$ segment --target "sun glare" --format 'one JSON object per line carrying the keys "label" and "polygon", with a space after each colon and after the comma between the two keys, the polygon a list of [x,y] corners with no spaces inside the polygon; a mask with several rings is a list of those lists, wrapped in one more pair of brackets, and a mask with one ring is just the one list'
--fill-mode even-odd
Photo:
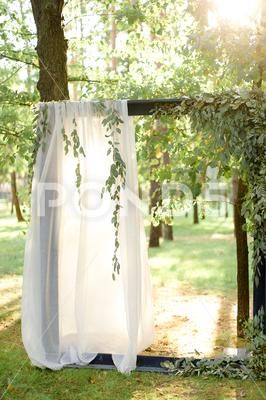
{"label": "sun glare", "polygon": [[223,21],[231,24],[240,26],[251,25],[257,22],[259,18],[260,13],[259,12],[261,0],[213,0],[213,8],[209,15],[209,25],[213,26],[217,25],[219,21]]}

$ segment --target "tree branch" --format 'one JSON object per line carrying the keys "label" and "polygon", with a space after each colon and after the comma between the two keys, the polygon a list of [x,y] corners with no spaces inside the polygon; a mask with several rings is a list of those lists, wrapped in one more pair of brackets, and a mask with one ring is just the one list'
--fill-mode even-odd
{"label": "tree branch", "polygon": [[14,106],[12,107],[19,106],[23,106],[30,107],[35,103],[31,102],[33,103],[27,102],[29,103],[25,102],[19,102],[13,101],[15,102],[1,101],[0,99],[0,107],[1,105],[8,106]]}
{"label": "tree branch", "polygon": [[14,132],[13,130],[5,128],[4,126],[0,126],[0,136],[1,134],[7,136],[19,137],[19,133],[18,132]]}
{"label": "tree branch", "polygon": [[29,61],[20,59],[14,56],[11,56],[6,54],[0,53],[0,59],[3,58],[8,59],[12,61],[24,63],[24,64],[32,66],[39,69],[39,65],[34,63],[34,62]]}
{"label": "tree branch", "polygon": [[17,74],[17,72],[23,67],[20,67],[15,70],[15,71],[2,81],[0,82],[0,86],[2,85],[12,78],[13,76]]}
{"label": "tree branch", "polygon": [[96,80],[92,80],[90,79],[86,76],[69,76],[68,79],[69,82],[79,82],[96,83],[101,83],[105,82],[106,83],[111,83],[116,82],[119,80],[117,79],[110,79]]}

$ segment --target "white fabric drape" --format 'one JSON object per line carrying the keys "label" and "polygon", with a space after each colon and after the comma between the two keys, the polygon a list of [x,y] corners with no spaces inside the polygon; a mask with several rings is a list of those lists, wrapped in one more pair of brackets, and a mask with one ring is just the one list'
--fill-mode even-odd
{"label": "white fabric drape", "polygon": [[[127,373],[136,367],[136,355],[153,342],[153,326],[150,278],[147,261],[147,251],[142,216],[138,206],[137,168],[134,131],[132,119],[128,117],[127,101],[105,102],[106,106],[115,108],[122,118],[121,133],[118,137],[120,153],[126,164],[126,188],[122,190],[119,235],[119,256],[121,269],[115,280],[112,279],[112,259],[114,251],[114,228],[111,222],[114,206],[107,192],[101,200],[101,191],[110,170],[111,156],[107,156],[108,140],[101,116],[95,111],[95,102],[86,101],[78,102],[59,102],[41,103],[39,108],[48,106],[48,126],[50,133],[45,136],[45,146],[39,149],[34,174],[32,192],[32,215],[26,243],[24,269],[22,305],[22,332],[23,342],[29,357],[35,366],[59,369],[68,364],[88,364],[100,353],[110,353],[118,370]],[[79,193],[76,187],[76,177],[75,170],[77,162],[70,147],[68,154],[64,154],[63,127],[70,140],[73,129],[73,118],[76,122],[79,139],[86,156],[80,155],[81,187]]]}

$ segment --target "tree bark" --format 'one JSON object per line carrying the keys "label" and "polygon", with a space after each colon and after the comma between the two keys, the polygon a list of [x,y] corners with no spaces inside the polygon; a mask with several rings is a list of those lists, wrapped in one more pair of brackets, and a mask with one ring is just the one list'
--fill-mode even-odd
{"label": "tree bark", "polygon": [[249,273],[248,250],[247,232],[243,229],[243,225],[247,222],[241,213],[243,201],[247,189],[245,184],[241,178],[235,177],[233,179],[233,193],[234,215],[235,234],[236,238],[237,260],[237,337],[244,337],[243,327],[243,323],[249,319]]}
{"label": "tree bark", "polygon": [[202,202],[201,211],[201,219],[204,220],[206,219],[206,211],[205,204],[206,203]]}
{"label": "tree bark", "polygon": [[199,219],[198,206],[197,197],[193,197],[193,223],[195,224],[199,224]]}
{"label": "tree bark", "polygon": [[[150,184],[150,208],[151,210],[159,204],[161,200],[161,187],[160,183],[155,181],[151,181]],[[152,222],[151,221],[150,228],[149,243],[149,247],[159,247],[160,244],[159,241],[162,232],[161,225],[160,223],[158,226],[154,226]]]}
{"label": "tree bark", "polygon": [[164,224],[163,225],[163,238],[166,240],[173,240],[173,227],[172,225]]}
{"label": "tree bark", "polygon": [[[163,223],[162,230],[162,236],[165,240],[169,240],[172,241],[173,239],[173,226],[165,223]],[[163,153],[163,164],[165,165],[170,164],[170,158],[168,150]]]}
{"label": "tree bark", "polygon": [[38,39],[36,48],[39,60],[40,71],[37,87],[40,93],[41,101],[56,101],[69,99],[69,96],[67,80],[67,41],[65,38],[62,23],[63,19],[62,12],[64,0],[31,0],[32,8],[37,30],[37,35]]}
{"label": "tree bark", "polygon": [[17,220],[18,222],[22,222],[25,221],[21,212],[19,198],[17,193],[16,176],[16,172],[15,171],[11,172],[11,191],[12,207],[12,209],[14,204]]}
{"label": "tree bark", "polygon": [[225,218],[228,218],[229,217],[229,213],[228,200],[228,192],[226,189],[224,192],[224,196],[225,202],[224,200],[225,210],[225,215],[224,213]]}

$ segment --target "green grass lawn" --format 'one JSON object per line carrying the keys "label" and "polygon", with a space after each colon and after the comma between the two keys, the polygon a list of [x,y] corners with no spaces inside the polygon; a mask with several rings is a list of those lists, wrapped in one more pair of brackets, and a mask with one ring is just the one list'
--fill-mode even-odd
{"label": "green grass lawn", "polygon": [[226,219],[214,217],[209,217],[206,221],[201,221],[199,225],[193,225],[190,218],[181,217],[176,218],[174,229],[174,241],[165,241],[160,249],[150,249],[150,264],[153,272],[153,276],[157,277],[161,282],[164,285],[175,280],[191,286],[196,289],[201,290],[218,291],[227,292],[236,288],[236,254],[232,220],[231,218]]}
{"label": "green grass lawn", "polygon": [[[225,294],[234,293],[236,289],[236,247],[234,235],[233,221],[232,217],[226,218],[212,215],[197,225],[192,224],[192,217],[190,214],[188,217],[180,216],[175,219],[174,226],[174,241],[161,241],[160,248],[149,249],[149,259],[153,277],[158,279],[164,287],[171,282],[176,281],[189,286],[196,290]],[[252,290],[252,272],[250,269],[250,287]],[[146,221],[146,230],[148,233],[148,221]]]}
{"label": "green grass lawn", "polygon": [[[266,382],[259,382],[194,378],[179,378],[162,374],[140,373],[134,372],[129,376],[125,376],[114,371],[105,371],[86,369],[66,369],[56,372],[45,370],[40,370],[31,366],[23,347],[20,332],[20,288],[23,258],[25,224],[17,224],[14,218],[9,216],[9,209],[2,204],[0,210],[1,214],[0,225],[0,302],[1,306],[0,321],[0,399],[21,400],[121,400],[133,399],[138,400],[171,399],[214,400],[244,399],[259,400],[266,398]],[[150,261],[155,278],[161,280],[161,284],[165,285],[173,278],[189,284],[198,290],[206,288],[214,290],[229,291],[235,288],[234,247],[234,242],[206,238],[213,234],[215,225],[219,234],[231,234],[232,226],[230,221],[215,221],[215,217],[195,227],[191,226],[190,220],[183,218],[175,225],[175,243],[163,243],[160,249],[152,250],[150,256]]]}

